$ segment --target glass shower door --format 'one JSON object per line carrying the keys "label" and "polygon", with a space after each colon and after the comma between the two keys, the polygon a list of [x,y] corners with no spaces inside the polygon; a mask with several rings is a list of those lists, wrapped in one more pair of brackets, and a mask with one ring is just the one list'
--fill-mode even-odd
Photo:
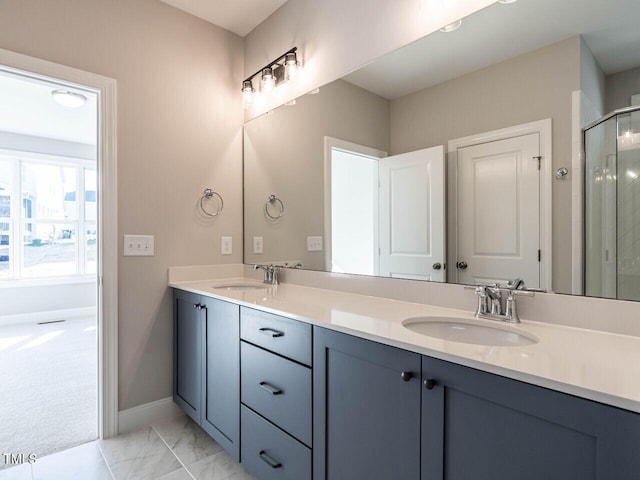
{"label": "glass shower door", "polygon": [[585,144],[585,293],[590,296],[631,300],[640,300],[640,110],[620,112],[586,130],[584,136]]}
{"label": "glass shower door", "polygon": [[640,111],[617,115],[617,163],[618,167],[617,198],[617,298],[631,300],[640,300],[640,132]]}
{"label": "glass shower door", "polygon": [[616,117],[613,117],[585,131],[585,261],[585,293],[589,296],[617,298],[617,280],[616,276],[617,242],[616,228],[617,224],[616,205],[617,151],[616,138],[617,126]]}

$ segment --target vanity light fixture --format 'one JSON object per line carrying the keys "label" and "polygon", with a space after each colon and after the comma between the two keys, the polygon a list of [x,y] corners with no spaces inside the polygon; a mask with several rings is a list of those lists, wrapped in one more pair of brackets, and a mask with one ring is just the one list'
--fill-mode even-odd
{"label": "vanity light fixture", "polygon": [[444,33],[449,33],[459,29],[462,23],[461,19],[457,21],[445,26],[439,30]]}
{"label": "vanity light fixture", "polygon": [[294,47],[277,58],[264,66],[244,80],[242,85],[243,101],[245,108],[253,104],[256,92],[252,82],[254,78],[260,75],[260,92],[265,93],[270,91],[281,84],[289,80],[294,80],[301,68],[301,64],[297,56],[297,47]]}
{"label": "vanity light fixture", "polygon": [[268,92],[272,90],[275,86],[275,79],[273,70],[270,66],[262,69],[261,87],[261,91]]}
{"label": "vanity light fixture", "polygon": [[295,51],[285,54],[285,76],[286,80],[294,80],[298,74],[300,63],[297,59],[297,55]]}
{"label": "vanity light fixture", "polygon": [[498,0],[498,3],[505,4],[509,4],[514,3],[518,0]]}
{"label": "vanity light fixture", "polygon": [[246,109],[253,104],[255,91],[252,84],[252,80],[244,80],[242,89],[243,99],[243,104]]}
{"label": "vanity light fixture", "polygon": [[291,99],[293,100],[288,101],[283,105],[287,106],[293,106],[297,104],[296,99]]}
{"label": "vanity light fixture", "polygon": [[321,88],[317,87],[308,92],[309,95],[314,95],[319,93],[320,89]]}
{"label": "vanity light fixture", "polygon": [[87,97],[81,94],[69,91],[61,90],[53,90],[51,94],[55,102],[62,106],[70,108],[75,108],[83,106],[87,102]]}

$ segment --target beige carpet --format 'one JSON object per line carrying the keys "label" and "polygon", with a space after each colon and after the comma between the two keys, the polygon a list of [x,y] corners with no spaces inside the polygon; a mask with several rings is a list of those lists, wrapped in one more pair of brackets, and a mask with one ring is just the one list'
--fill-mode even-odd
{"label": "beige carpet", "polygon": [[[0,327],[0,453],[35,453],[38,457],[97,439],[97,334],[95,318],[83,318],[42,325],[21,325]],[[6,467],[4,461],[0,461],[0,469]]]}

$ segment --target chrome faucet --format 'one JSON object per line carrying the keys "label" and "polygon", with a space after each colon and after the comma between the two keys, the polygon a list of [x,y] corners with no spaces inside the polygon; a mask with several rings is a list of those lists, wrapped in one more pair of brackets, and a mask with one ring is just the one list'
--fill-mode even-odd
{"label": "chrome faucet", "polygon": [[264,269],[264,276],[263,283],[273,285],[278,285],[279,283],[278,274],[280,270],[281,266],[269,265],[264,265],[254,264],[254,270],[260,269]]}
{"label": "chrome faucet", "polygon": [[[476,318],[498,320],[510,323],[520,323],[520,320],[517,309],[516,296],[528,296],[533,297],[534,293],[529,291],[512,288],[515,281],[510,283],[508,288],[502,288],[498,284],[492,285],[478,285],[475,287],[464,287],[467,289],[474,289],[478,299],[477,309],[475,314]],[[504,304],[505,306],[503,315],[503,293],[507,294]]]}

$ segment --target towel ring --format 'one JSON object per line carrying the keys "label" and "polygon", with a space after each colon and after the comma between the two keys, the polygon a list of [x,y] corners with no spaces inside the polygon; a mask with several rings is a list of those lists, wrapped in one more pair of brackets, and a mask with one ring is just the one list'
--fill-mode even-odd
{"label": "towel ring", "polygon": [[[208,216],[213,217],[217,216],[223,209],[224,203],[222,198],[220,194],[216,192],[209,188],[206,188],[203,193],[200,200],[200,208],[204,214]],[[210,211],[207,211],[204,205],[204,201],[212,199],[215,195],[219,201],[219,206],[215,213],[211,213]]]}
{"label": "towel ring", "polygon": [[[281,218],[284,214],[285,210],[283,202],[276,196],[272,194],[268,198],[267,202],[265,204],[265,213],[269,218],[273,220],[277,220]],[[274,205],[279,202],[279,209],[280,211],[278,215],[272,215],[269,211],[269,204]]]}

